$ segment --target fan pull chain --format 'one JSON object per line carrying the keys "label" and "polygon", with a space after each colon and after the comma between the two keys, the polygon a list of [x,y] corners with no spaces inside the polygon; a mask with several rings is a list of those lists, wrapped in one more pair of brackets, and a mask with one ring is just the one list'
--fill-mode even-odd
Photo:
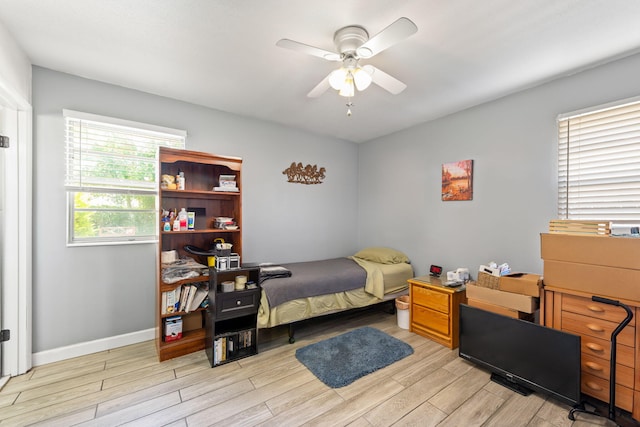
{"label": "fan pull chain", "polygon": [[347,112],[346,114],[349,118],[352,114],[351,108],[353,105],[353,103],[351,102],[351,98],[349,98],[347,103],[346,104],[347,108]]}

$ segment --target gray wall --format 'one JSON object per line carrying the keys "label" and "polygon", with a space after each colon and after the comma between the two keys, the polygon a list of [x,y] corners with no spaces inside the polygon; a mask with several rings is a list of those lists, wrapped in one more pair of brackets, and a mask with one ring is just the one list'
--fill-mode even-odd
{"label": "gray wall", "polygon": [[[447,270],[462,266],[476,271],[479,264],[490,261],[509,262],[514,270],[542,273],[538,234],[547,230],[549,220],[556,217],[556,115],[640,94],[636,76],[640,74],[640,54],[540,86],[364,144],[356,145],[143,93],[34,67],[33,74],[34,128],[34,219],[33,348],[35,352],[154,327],[154,245],[76,248],[65,247],[64,146],[62,108],[66,108],[188,130],[188,149],[243,157],[244,260],[281,262],[310,260],[350,254],[364,246],[384,244],[407,252],[417,274],[426,274],[429,264],[440,264]],[[474,201],[445,203],[440,200],[441,163],[474,159]],[[281,172],[293,161],[327,167],[327,178],[321,186],[288,185]]]}
{"label": "gray wall", "polygon": [[[426,275],[430,264],[442,265],[445,271],[467,266],[475,277],[479,265],[491,261],[508,262],[514,271],[542,273],[540,254],[539,233],[548,231],[548,221],[557,217],[557,151],[556,118],[558,114],[640,95],[640,54],[520,92],[359,146],[359,209],[358,232],[360,246],[387,245],[405,251],[413,262],[416,273]],[[441,201],[441,168],[443,163],[468,159],[474,159],[474,193],[472,201]]]}
{"label": "gray wall", "polygon": [[[154,327],[155,245],[149,244],[66,248],[66,195],[64,187],[64,123],[62,113],[63,108],[187,130],[187,149],[243,158],[243,261],[291,262],[350,255],[356,251],[357,180],[357,144],[320,136],[140,92],[35,67],[33,72],[34,140],[34,212],[33,353]],[[327,176],[322,185],[290,184],[281,172],[294,161],[326,167]]]}

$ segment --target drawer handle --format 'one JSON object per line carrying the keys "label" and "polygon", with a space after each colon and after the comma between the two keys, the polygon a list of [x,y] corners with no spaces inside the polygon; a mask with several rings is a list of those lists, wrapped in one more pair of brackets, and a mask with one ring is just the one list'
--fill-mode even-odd
{"label": "drawer handle", "polygon": [[241,301],[239,300],[237,300],[236,303],[239,307],[241,305]]}
{"label": "drawer handle", "polygon": [[604,351],[604,348],[601,346],[597,344],[590,342],[586,344],[586,347],[594,351],[600,352]]}
{"label": "drawer handle", "polygon": [[586,383],[584,384],[589,388],[596,391],[601,391],[604,389],[601,387],[596,383],[591,381],[584,382]]}
{"label": "drawer handle", "polygon": [[594,305],[589,305],[588,308],[590,311],[595,312],[601,313],[605,311],[604,310],[602,307]]}
{"label": "drawer handle", "polygon": [[586,327],[592,331],[597,332],[603,332],[604,330],[600,325],[594,324],[587,324]]}
{"label": "drawer handle", "polygon": [[585,365],[590,369],[596,371],[601,371],[603,370],[602,366],[597,363],[593,362],[586,362]]}

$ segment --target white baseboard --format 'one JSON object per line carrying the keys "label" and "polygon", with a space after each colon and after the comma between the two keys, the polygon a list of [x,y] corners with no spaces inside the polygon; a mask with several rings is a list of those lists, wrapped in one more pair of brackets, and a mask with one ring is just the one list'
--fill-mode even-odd
{"label": "white baseboard", "polygon": [[72,345],[44,351],[32,354],[32,366],[38,366],[59,361],[120,347],[154,339],[155,339],[155,328],[130,333],[101,339]]}
{"label": "white baseboard", "polygon": [[3,388],[5,384],[9,381],[10,377],[8,374],[7,376],[1,377],[0,378],[0,392]]}

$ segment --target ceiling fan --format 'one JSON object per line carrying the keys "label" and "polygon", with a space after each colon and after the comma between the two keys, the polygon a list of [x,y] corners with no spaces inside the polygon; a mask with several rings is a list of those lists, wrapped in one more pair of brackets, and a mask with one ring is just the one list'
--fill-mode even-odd
{"label": "ceiling fan", "polygon": [[[372,82],[393,94],[397,94],[403,91],[406,87],[404,83],[370,64],[360,66],[359,61],[363,59],[368,59],[417,32],[417,27],[409,18],[402,17],[397,20],[371,38],[364,27],[355,25],[347,26],[336,31],[333,39],[337,51],[333,52],[288,39],[282,39],[277,42],[277,46],[322,58],[329,61],[342,62],[342,67],[333,71],[307,94],[308,97],[317,97],[321,95],[330,87],[334,88],[341,95],[349,98],[354,96],[356,90],[361,91],[366,89]],[[346,105],[350,107],[350,102]]]}

